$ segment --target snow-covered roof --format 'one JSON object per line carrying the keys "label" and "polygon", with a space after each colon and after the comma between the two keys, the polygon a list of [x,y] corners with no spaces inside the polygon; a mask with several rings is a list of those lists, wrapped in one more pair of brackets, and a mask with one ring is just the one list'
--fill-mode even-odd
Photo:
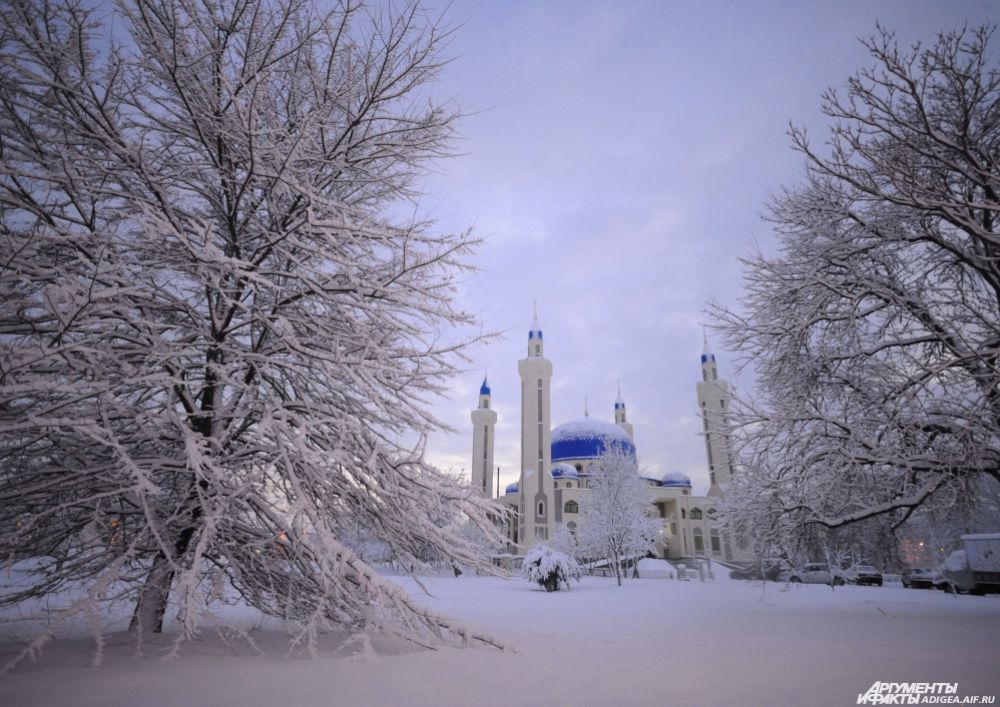
{"label": "snow-covered roof", "polygon": [[656,485],[660,485],[661,478],[652,474],[652,472],[640,470],[639,473],[640,478],[644,479]]}
{"label": "snow-covered roof", "polygon": [[624,430],[613,423],[589,417],[583,417],[560,425],[553,429],[551,435],[551,455],[553,462],[566,460],[587,459],[595,459],[603,455],[607,448],[612,445],[619,445],[628,453],[635,457],[636,450],[632,440]]}
{"label": "snow-covered roof", "polygon": [[692,484],[689,477],[685,474],[675,470],[665,474],[660,481],[660,485],[664,487],[679,487],[690,488]]}
{"label": "snow-covered roof", "polygon": [[578,479],[579,475],[576,469],[571,464],[564,463],[553,464],[550,474],[555,479]]}

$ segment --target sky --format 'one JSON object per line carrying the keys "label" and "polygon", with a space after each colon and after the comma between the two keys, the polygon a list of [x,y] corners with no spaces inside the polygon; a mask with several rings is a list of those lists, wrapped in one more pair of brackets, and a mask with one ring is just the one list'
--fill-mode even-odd
{"label": "sky", "polygon": [[[708,302],[739,307],[742,257],[757,247],[772,253],[776,245],[770,226],[761,218],[769,195],[802,179],[805,162],[789,147],[788,124],[804,125],[817,143],[825,141],[829,120],[821,113],[821,93],[874,63],[857,38],[872,36],[877,22],[895,31],[902,45],[932,41],[937,32],[1000,20],[1000,0],[784,2],[607,1],[589,2],[452,0],[447,6],[429,6],[458,27],[448,51],[454,57],[435,89],[439,97],[456,101],[467,114],[459,124],[458,156],[439,162],[424,182],[421,208],[443,229],[473,228],[485,241],[472,262],[480,269],[465,281],[458,303],[481,318],[484,331],[503,331],[503,337],[472,349],[469,369],[456,378],[449,398],[435,402],[433,412],[454,430],[430,438],[427,458],[446,470],[469,475],[472,440],[469,412],[478,402],[478,388],[487,369],[498,419],[495,455],[502,487],[519,477],[520,406],[517,361],[525,356],[535,301],[549,359],[553,363],[552,426],[583,416],[586,398],[591,416],[611,420],[619,381],[643,469],[658,475],[674,469],[690,475],[697,493],[707,490],[708,474],[695,393]],[[741,390],[753,386],[752,370],[740,370],[737,352],[724,351],[709,329],[708,340],[719,362],[719,374]]]}

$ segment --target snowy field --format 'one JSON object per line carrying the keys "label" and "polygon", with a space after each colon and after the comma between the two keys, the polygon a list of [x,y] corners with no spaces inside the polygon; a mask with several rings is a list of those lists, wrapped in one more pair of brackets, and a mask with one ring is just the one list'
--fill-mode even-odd
{"label": "snowy field", "polygon": [[[267,655],[255,655],[244,646],[227,647],[213,632],[186,648],[178,659],[160,660],[153,645],[139,658],[124,633],[111,635],[103,668],[88,668],[93,643],[66,638],[49,645],[36,663],[24,663],[0,678],[0,703],[3,707],[166,705],[268,707],[374,705],[851,705],[876,681],[958,682],[960,695],[1000,695],[1000,597],[953,596],[939,591],[881,587],[786,586],[724,580],[714,583],[632,579],[619,589],[613,579],[587,578],[568,591],[549,594],[517,579],[467,577],[426,579],[432,597],[423,593],[412,580],[398,580],[431,607],[486,630],[510,644],[516,651],[449,648],[422,652],[382,643],[378,657],[364,657],[332,635],[317,658],[287,654],[287,639],[245,611],[238,617]],[[10,626],[3,626],[0,649],[6,659],[18,644]]]}

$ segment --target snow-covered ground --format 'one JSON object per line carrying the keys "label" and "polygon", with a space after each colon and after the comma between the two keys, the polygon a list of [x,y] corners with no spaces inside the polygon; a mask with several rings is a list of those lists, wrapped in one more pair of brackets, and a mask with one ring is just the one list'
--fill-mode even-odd
{"label": "snow-covered ground", "polygon": [[[331,635],[317,658],[287,654],[287,643],[280,631],[263,626],[251,632],[266,656],[253,655],[245,646],[228,647],[210,631],[173,660],[157,660],[153,646],[139,659],[125,634],[112,634],[103,668],[88,668],[93,643],[65,638],[49,645],[36,663],[24,663],[0,678],[0,705],[191,706],[474,705],[851,705],[876,681],[958,682],[959,695],[1000,695],[1000,597],[954,596],[937,591],[882,587],[785,586],[723,580],[713,583],[631,579],[619,589],[613,579],[586,578],[567,592],[548,593],[520,579],[466,577],[426,579],[425,604],[495,634],[517,650],[505,652],[483,648],[422,651],[382,643],[378,657],[360,659]],[[9,625],[1,628],[0,649],[6,659],[17,646]],[[251,629],[260,622],[244,610],[241,619]],[[412,580],[400,579],[414,594],[422,592]]]}

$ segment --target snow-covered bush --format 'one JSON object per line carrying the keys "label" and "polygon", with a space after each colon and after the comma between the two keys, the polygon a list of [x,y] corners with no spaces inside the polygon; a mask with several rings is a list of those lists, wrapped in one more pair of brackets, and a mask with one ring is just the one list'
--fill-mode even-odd
{"label": "snow-covered bush", "polygon": [[564,582],[568,590],[570,579],[580,580],[581,573],[578,563],[571,557],[561,552],[556,551],[545,545],[537,545],[526,554],[522,567],[522,576],[528,580],[536,582],[549,592],[556,591],[560,588],[560,584]]}

